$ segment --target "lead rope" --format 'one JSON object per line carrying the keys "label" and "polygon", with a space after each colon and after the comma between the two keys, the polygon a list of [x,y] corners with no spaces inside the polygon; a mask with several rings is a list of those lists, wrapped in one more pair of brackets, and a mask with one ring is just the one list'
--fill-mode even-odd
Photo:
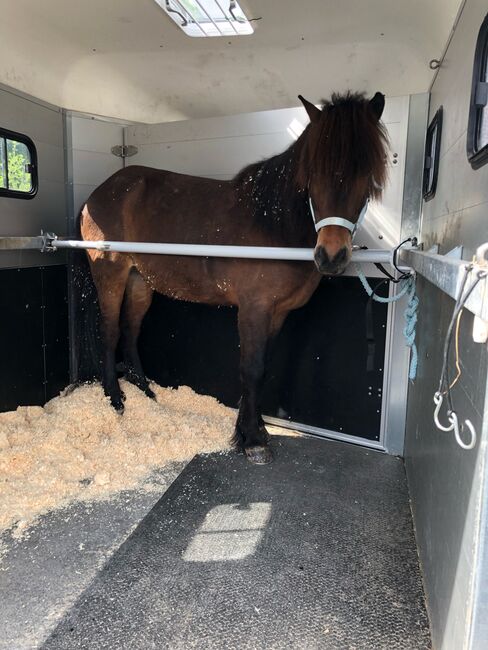
{"label": "lead rope", "polygon": [[409,371],[409,379],[413,381],[416,377],[418,364],[418,353],[415,341],[416,335],[416,326],[418,318],[418,310],[419,300],[416,291],[415,275],[412,272],[407,274],[400,271],[396,265],[396,255],[399,248],[412,239],[410,238],[403,242],[395,249],[393,259],[393,264],[402,275],[397,281],[401,288],[394,296],[386,297],[380,296],[376,294],[374,289],[372,288],[359,265],[355,264],[356,271],[361,282],[366,292],[371,299],[377,302],[385,304],[393,303],[398,301],[407,295],[408,299],[407,305],[405,311],[405,325],[403,332],[406,341],[406,345],[411,348],[411,353]]}

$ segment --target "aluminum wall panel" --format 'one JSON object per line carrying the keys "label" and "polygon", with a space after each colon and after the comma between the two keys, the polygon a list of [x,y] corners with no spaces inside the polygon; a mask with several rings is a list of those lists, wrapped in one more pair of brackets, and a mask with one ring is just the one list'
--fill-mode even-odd
{"label": "aluminum wall panel", "polygon": [[72,150],[73,198],[73,212],[76,218],[84,203],[93,190],[115,172],[123,167],[123,160],[111,153],[111,147],[123,144],[123,130],[124,126],[119,123],[95,118],[88,116],[70,115]]}
{"label": "aluminum wall panel", "polygon": [[[470,624],[470,607],[465,604],[471,600],[476,565],[477,538],[480,479],[486,451],[484,442],[471,451],[464,451],[456,443],[452,432],[441,432],[434,426],[432,397],[437,388],[442,360],[442,341],[452,312],[453,301],[424,280],[418,279],[418,293],[421,303],[418,326],[419,365],[417,381],[409,392],[406,449],[406,463],[420,555],[424,575],[427,601],[433,631],[434,647],[452,650],[466,647]],[[462,382],[453,389],[454,404],[461,417],[470,419],[479,433],[482,428],[487,367],[486,355],[480,355],[479,345],[473,343],[471,338],[472,316],[467,312],[463,317],[461,346],[463,365]]]}
{"label": "aluminum wall panel", "polygon": [[[423,241],[427,248],[438,242],[441,246],[441,254],[460,244],[466,248],[464,257],[470,260],[479,244],[488,241],[488,165],[474,171],[466,160],[466,131],[440,158],[437,190],[434,198],[425,204],[423,216]],[[448,114],[448,106],[444,106],[444,115]]]}
{"label": "aluminum wall panel", "polygon": [[[444,650],[479,649],[488,647],[488,639],[480,626],[484,584],[484,601],[488,600],[488,580],[487,553],[480,532],[487,524],[481,515],[482,496],[486,481],[487,436],[485,394],[488,362],[486,346],[473,343],[471,336],[472,316],[464,313],[461,330],[462,377],[454,389],[455,406],[461,421],[468,417],[473,423],[479,435],[477,446],[471,451],[462,450],[455,442],[453,432],[440,432],[433,423],[433,395],[437,387],[442,365],[442,346],[454,302],[426,281],[419,279],[418,286],[420,305],[418,332],[419,360],[418,378],[409,391],[406,442],[406,462],[420,557],[425,579],[425,586],[435,648]],[[470,259],[477,245],[488,240],[488,165],[473,171],[466,158],[466,138],[473,58],[478,31],[487,11],[485,0],[468,0],[432,89],[429,115],[431,120],[439,106],[443,105],[443,128],[438,183],[435,197],[423,205],[421,238],[427,248],[438,243],[442,254],[459,245],[464,245],[464,259]]]}
{"label": "aluminum wall panel", "polygon": [[420,221],[422,206],[422,193],[424,146],[429,107],[429,93],[411,95],[409,105],[409,120],[405,166],[405,178],[403,194],[402,223],[401,240],[414,236],[418,236],[420,232]]}
{"label": "aluminum wall panel", "polygon": [[61,108],[46,103],[35,98],[0,84],[1,102],[0,114],[2,121],[6,120],[11,130],[23,132],[23,129],[28,128],[30,137],[36,142],[43,142],[63,147],[63,133],[59,126],[61,118]]}
{"label": "aluminum wall panel", "polygon": [[[55,231],[59,235],[66,234],[65,177],[65,166],[63,142],[63,123],[61,110],[0,87],[0,126],[15,131],[28,135],[35,143],[38,157],[39,188],[35,198],[28,200],[0,197],[0,235],[38,235],[42,229]],[[0,253],[0,268],[38,266],[64,263],[66,256],[62,253],[47,255],[35,252],[20,252],[10,251]]]}

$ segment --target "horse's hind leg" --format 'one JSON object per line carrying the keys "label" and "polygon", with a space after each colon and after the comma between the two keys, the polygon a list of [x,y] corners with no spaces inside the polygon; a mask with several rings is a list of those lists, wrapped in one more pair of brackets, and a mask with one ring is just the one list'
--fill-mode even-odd
{"label": "horse's hind leg", "polygon": [[126,368],[126,379],[142,390],[148,397],[155,398],[154,392],[150,389],[148,381],[143,370],[138,351],[137,344],[142,321],[150,306],[152,299],[153,291],[134,267],[128,277],[122,309],[122,341],[124,360]]}
{"label": "horse's hind leg", "polygon": [[120,413],[124,411],[123,402],[124,397],[120,388],[116,373],[115,355],[120,333],[120,328],[119,324],[120,312],[130,268],[130,262],[121,256],[112,256],[108,258],[95,251],[90,251],[89,255],[91,270],[97,291],[101,314],[101,327],[103,342],[103,374],[102,381],[105,393],[110,399],[112,406]]}

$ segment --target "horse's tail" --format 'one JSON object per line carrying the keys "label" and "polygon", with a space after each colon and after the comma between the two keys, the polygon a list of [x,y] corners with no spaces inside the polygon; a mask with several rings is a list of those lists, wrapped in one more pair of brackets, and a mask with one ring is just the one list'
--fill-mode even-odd
{"label": "horse's tail", "polygon": [[[73,250],[69,252],[69,261],[71,300],[71,334],[72,340],[71,365],[72,383],[76,384],[101,379],[102,349],[100,330],[100,310],[96,288],[92,278],[86,252]],[[76,226],[76,237],[81,240],[80,215],[78,215]]]}

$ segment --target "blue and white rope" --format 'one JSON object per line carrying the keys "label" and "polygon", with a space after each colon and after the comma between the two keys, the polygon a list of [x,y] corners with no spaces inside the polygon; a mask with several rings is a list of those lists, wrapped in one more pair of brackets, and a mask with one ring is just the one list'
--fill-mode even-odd
{"label": "blue and white rope", "polygon": [[355,265],[358,276],[366,292],[374,300],[381,303],[391,303],[396,302],[406,295],[408,296],[408,302],[405,311],[405,326],[403,332],[407,345],[411,350],[409,377],[412,381],[416,378],[418,362],[418,356],[417,347],[415,342],[419,300],[416,294],[415,275],[411,274],[400,280],[401,289],[396,295],[389,297],[384,297],[376,295],[373,290],[359,265]]}

